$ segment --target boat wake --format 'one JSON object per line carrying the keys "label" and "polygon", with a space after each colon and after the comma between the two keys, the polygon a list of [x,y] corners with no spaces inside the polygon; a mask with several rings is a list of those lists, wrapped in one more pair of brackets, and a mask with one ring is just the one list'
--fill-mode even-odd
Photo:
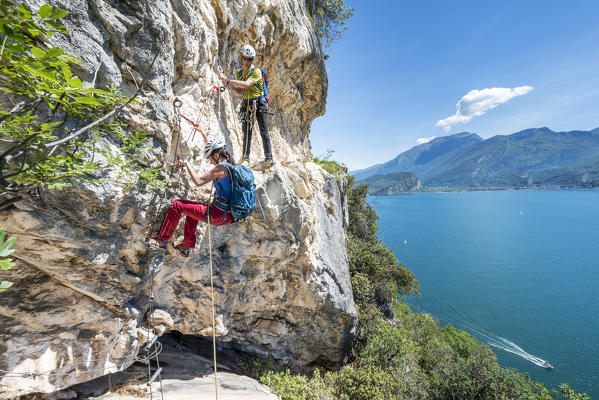
{"label": "boat wake", "polygon": [[451,322],[458,328],[465,330],[491,346],[516,355],[541,367],[550,369],[554,367],[549,362],[529,353],[513,342],[499,335],[490,329],[457,310],[448,304],[429,294],[425,295],[429,297],[452,313],[454,317]]}
{"label": "boat wake", "polygon": [[487,342],[489,345],[517,355],[541,367],[548,368],[553,368],[553,366],[547,361],[533,355],[527,352],[523,349],[511,341],[503,337],[499,337],[501,343],[493,342]]}

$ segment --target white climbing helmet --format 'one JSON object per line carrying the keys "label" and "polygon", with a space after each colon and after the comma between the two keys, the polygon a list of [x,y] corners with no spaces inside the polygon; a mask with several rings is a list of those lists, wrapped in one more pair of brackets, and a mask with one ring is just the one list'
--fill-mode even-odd
{"label": "white climbing helmet", "polygon": [[254,48],[251,45],[247,44],[243,46],[240,52],[241,55],[247,57],[254,59],[256,55],[256,52]]}
{"label": "white climbing helmet", "polygon": [[206,143],[204,147],[204,152],[207,158],[208,157],[215,151],[225,146],[226,145],[224,141],[220,139],[216,138],[210,138]]}

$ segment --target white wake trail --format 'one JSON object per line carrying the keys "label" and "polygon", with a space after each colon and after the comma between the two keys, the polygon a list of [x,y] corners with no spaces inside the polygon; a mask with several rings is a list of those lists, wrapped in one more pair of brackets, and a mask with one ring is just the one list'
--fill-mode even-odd
{"label": "white wake trail", "polygon": [[539,366],[544,367],[548,365],[547,361],[546,361],[527,352],[519,346],[513,342],[505,338],[499,336],[499,338],[503,344],[503,345],[496,343],[498,342],[493,343],[489,342],[488,344],[490,345],[519,356]]}

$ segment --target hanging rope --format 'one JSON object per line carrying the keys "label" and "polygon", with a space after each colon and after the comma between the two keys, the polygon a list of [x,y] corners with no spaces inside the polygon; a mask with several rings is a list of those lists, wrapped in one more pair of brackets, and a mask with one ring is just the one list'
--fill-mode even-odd
{"label": "hanging rope", "polygon": [[[161,399],[164,400],[161,377],[162,367],[161,369],[158,355],[161,353],[162,345],[157,340],[158,336],[154,332],[153,316],[154,304],[154,274],[161,264],[161,257],[156,264],[155,262],[158,255],[156,252],[150,263],[149,268],[149,273],[150,277],[149,282],[149,303],[148,324],[147,329],[149,340],[152,333],[154,336],[150,342],[145,348],[148,367],[148,380],[147,385],[149,388],[151,400],[153,399],[152,383],[158,378],[160,386]],[[152,375],[151,366],[151,361],[154,357],[156,364],[156,371]],[[153,346],[157,346],[156,347],[153,353],[150,352]]]}
{"label": "hanging rope", "polygon": [[211,293],[212,315],[212,332],[213,350],[214,370],[215,392],[216,400],[218,400],[218,391],[217,370],[216,347],[216,342],[215,327],[216,323],[215,318],[215,308],[214,293],[213,274],[212,251],[211,228],[211,222],[210,205],[212,202],[212,190],[211,193],[211,199],[208,208],[207,216],[208,228],[209,255],[210,279]]}
{"label": "hanging rope", "polygon": [[[191,138],[191,142],[194,142],[196,132],[199,131],[205,141],[207,141],[207,137],[202,129],[200,124],[202,119],[206,113],[207,107],[210,101],[215,93],[219,93],[219,100],[220,98],[220,92],[224,91],[224,87],[220,87],[215,85],[210,90],[208,96],[204,99],[204,103],[197,121],[194,121],[182,114],[181,113],[181,117],[192,125],[193,129],[185,140],[189,142]],[[220,109],[220,103],[219,106]]]}

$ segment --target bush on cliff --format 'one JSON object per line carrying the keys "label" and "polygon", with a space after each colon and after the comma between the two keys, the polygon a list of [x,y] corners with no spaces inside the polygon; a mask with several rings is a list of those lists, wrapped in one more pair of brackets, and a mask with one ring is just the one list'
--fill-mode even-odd
{"label": "bush on cliff", "polygon": [[343,0],[307,0],[306,3],[309,16],[316,32],[324,47],[331,48],[333,41],[342,37],[343,33],[347,28],[346,24],[353,14],[354,9],[347,6]]}

